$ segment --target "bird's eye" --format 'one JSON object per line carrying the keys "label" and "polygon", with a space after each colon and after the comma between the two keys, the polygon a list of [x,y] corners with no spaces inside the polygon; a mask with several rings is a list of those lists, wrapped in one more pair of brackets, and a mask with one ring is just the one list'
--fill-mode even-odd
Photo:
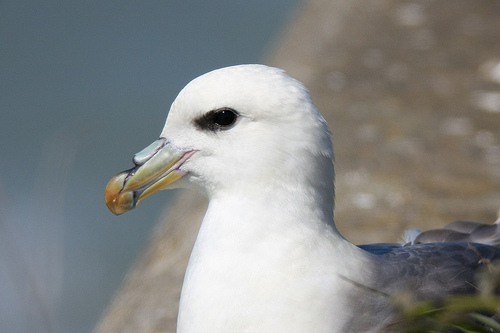
{"label": "bird's eye", "polygon": [[224,107],[226,108],[222,108],[210,111],[199,117],[194,120],[194,124],[198,129],[203,130],[215,132],[223,130],[228,130],[236,123],[239,116],[238,112],[230,108]]}
{"label": "bird's eye", "polygon": [[213,118],[214,123],[222,127],[226,127],[230,126],[235,123],[235,122],[237,118],[236,112],[230,109],[223,109],[215,111],[214,116],[214,120]]}

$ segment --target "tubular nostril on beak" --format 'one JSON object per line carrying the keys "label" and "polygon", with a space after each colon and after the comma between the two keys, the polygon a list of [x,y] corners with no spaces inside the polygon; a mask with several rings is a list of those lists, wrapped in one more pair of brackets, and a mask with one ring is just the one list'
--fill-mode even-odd
{"label": "tubular nostril on beak", "polygon": [[166,138],[159,138],[159,139],[155,141],[141,151],[135,154],[133,158],[133,162],[136,166],[140,166],[153,157],[161,148],[165,146],[166,142]]}

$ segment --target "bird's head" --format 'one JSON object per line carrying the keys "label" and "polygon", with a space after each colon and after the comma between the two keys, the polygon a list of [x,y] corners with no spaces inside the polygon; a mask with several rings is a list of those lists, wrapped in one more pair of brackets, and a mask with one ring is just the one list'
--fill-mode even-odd
{"label": "bird's head", "polygon": [[171,106],[166,123],[159,139],[134,156],[135,167],[116,175],[109,183],[106,189],[106,202],[112,213],[119,214],[134,208],[144,198],[160,189],[171,188],[193,188],[210,197],[229,191],[234,194],[252,187],[267,189],[285,184],[311,182],[312,186],[331,188],[333,198],[333,153],[328,126],[311,101],[309,93],[301,83],[286,75],[283,70],[262,65],[240,65],[212,71],[193,80],[181,91]]}

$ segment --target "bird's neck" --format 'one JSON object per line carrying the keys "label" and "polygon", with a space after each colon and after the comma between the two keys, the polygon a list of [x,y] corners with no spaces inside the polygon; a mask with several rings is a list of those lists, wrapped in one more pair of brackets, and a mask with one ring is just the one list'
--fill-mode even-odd
{"label": "bird's neck", "polygon": [[364,259],[359,249],[344,239],[336,230],[333,223],[332,203],[321,202],[318,193],[295,193],[290,189],[274,189],[270,191],[262,190],[256,198],[244,195],[248,190],[236,194],[212,198],[194,247],[184,282],[179,313],[179,332],[215,331],[219,332],[254,331],[296,332],[319,331],[331,322],[325,323],[324,318],[332,318],[331,313],[342,314],[341,296],[338,302],[332,302],[342,291],[343,280],[339,278],[339,274],[358,273]]}

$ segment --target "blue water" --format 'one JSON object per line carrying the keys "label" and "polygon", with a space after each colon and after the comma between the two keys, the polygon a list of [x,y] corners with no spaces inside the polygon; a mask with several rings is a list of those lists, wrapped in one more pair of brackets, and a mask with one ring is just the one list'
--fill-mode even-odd
{"label": "blue water", "polygon": [[45,1],[5,0],[0,2],[0,230],[0,332],[89,332],[93,327],[129,268],[142,251],[154,225],[172,194],[165,191],[147,200],[136,210],[117,218],[108,211],[103,201],[103,191],[108,179],[117,172],[130,167],[132,155],[157,138],[162,128],[169,107],[179,90],[191,79],[209,70],[234,64],[259,62],[297,4],[299,0],[255,1],[131,1],[119,0],[97,1]]}

